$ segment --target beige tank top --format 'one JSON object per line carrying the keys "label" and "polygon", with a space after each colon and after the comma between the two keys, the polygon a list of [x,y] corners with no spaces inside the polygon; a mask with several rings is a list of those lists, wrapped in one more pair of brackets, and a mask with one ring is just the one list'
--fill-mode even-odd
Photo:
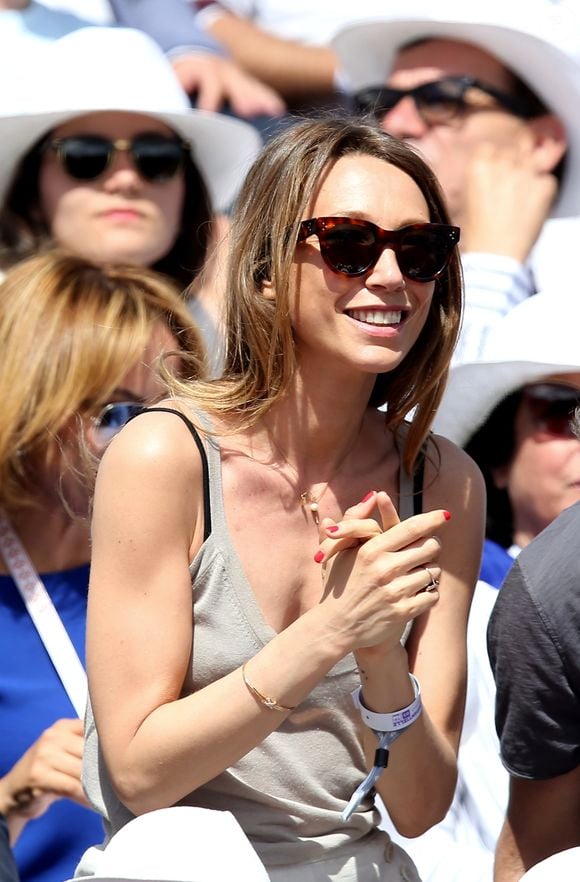
{"label": "beige tank top", "polygon": [[[374,830],[380,818],[369,797],[345,824],[339,816],[350,796],[368,772],[357,732],[357,715],[350,694],[360,683],[354,656],[350,654],[341,660],[274,732],[236,764],[183,799],[179,803],[232,812],[252,842],[264,864],[269,867],[321,860],[331,849],[337,855]],[[256,654],[276,635],[264,620],[240,564],[229,535],[223,506],[220,453],[217,441],[210,437],[202,444],[207,453],[206,501],[209,507],[206,539],[191,565],[193,618],[195,622],[192,656],[182,695],[187,695],[230,673]],[[114,793],[100,751],[90,704],[87,711],[83,780],[90,802],[104,816],[107,839],[133,817]],[[413,481],[400,469],[400,517],[413,514]]]}

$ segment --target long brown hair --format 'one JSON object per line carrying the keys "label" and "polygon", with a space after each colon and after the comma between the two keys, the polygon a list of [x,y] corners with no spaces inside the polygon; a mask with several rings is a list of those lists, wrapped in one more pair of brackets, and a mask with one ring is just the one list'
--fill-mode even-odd
{"label": "long brown hair", "polygon": [[[440,187],[432,171],[412,148],[375,127],[355,119],[303,120],[270,141],[252,167],[242,189],[232,219],[227,287],[227,343],[224,379],[209,384],[175,385],[175,393],[195,399],[201,407],[214,414],[235,413],[239,427],[252,426],[284,393],[295,369],[293,333],[289,316],[289,295],[292,267],[300,224],[322,175],[331,163],[344,156],[360,154],[379,158],[408,174],[420,189],[428,205],[431,222],[450,223]],[[386,424],[394,430],[411,410],[415,411],[405,451],[405,467],[410,471],[427,434],[442,394],[460,324],[462,304],[462,278],[458,253],[454,253],[446,270],[437,282],[428,317],[415,346],[396,369],[377,376],[368,406],[387,405]],[[277,296],[272,300],[263,296],[262,287],[265,279],[270,280]]]}

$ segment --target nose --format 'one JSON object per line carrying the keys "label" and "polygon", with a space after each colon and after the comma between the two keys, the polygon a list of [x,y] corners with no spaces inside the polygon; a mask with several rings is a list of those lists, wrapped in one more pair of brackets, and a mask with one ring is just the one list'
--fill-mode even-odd
{"label": "nose", "polygon": [[427,132],[428,127],[420,115],[415,102],[411,96],[407,95],[400,100],[392,109],[386,112],[380,121],[380,125],[383,130],[396,137],[402,139],[416,139],[421,137]]}
{"label": "nose", "polygon": [[143,186],[143,182],[135,166],[130,153],[126,150],[116,150],[104,177],[103,188],[109,192],[133,192],[141,190]]}
{"label": "nose", "polygon": [[402,273],[394,250],[389,247],[385,247],[382,251],[376,263],[366,276],[365,284],[368,289],[375,289],[380,288],[384,290],[394,291],[403,290],[405,287],[405,279]]}

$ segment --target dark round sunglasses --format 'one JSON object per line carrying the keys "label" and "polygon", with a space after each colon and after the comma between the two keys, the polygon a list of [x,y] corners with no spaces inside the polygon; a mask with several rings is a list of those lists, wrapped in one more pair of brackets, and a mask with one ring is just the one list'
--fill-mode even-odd
{"label": "dark round sunglasses", "polygon": [[[389,112],[405,97],[411,97],[422,120],[428,125],[445,124],[469,111],[494,109],[497,104],[517,117],[528,119],[539,115],[545,111],[539,99],[534,100],[532,95],[529,100],[513,97],[470,76],[444,78],[407,89],[397,89],[386,86],[372,87],[359,91],[354,97],[355,109],[360,113],[370,114],[378,120]],[[494,103],[482,103],[482,93],[492,98]]]}
{"label": "dark round sunglasses", "polygon": [[54,150],[59,161],[68,175],[76,181],[94,181],[104,174],[111,164],[116,151],[128,152],[140,177],[149,182],[161,183],[173,178],[182,167],[190,146],[187,142],[155,133],[143,133],[130,140],[126,139],[111,140],[97,135],[78,135],[52,139],[46,142],[45,149]]}
{"label": "dark round sunglasses", "polygon": [[458,227],[443,224],[427,223],[410,224],[397,230],[385,230],[367,220],[345,217],[322,217],[305,220],[301,223],[298,242],[302,242],[313,234],[319,238],[321,256],[331,271],[349,276],[363,275],[376,264],[383,250],[388,247],[394,251],[401,271],[409,279],[421,282],[429,282],[438,278],[447,266],[460,237],[460,231]]}
{"label": "dark round sunglasses", "polygon": [[106,404],[93,419],[93,427],[98,436],[101,443],[106,443],[120,431],[126,423],[145,409],[145,405],[137,401],[119,401]]}
{"label": "dark round sunglasses", "polygon": [[523,387],[523,398],[528,407],[532,422],[534,426],[534,436],[538,440],[547,440],[559,438],[575,438],[572,420],[576,409],[580,404],[580,390],[574,387],[563,384],[553,383],[537,383]]}

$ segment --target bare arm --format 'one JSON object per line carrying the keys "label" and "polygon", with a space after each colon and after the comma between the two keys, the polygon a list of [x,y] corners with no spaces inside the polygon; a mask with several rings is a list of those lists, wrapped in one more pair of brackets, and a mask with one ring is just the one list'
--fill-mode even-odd
{"label": "bare arm", "polygon": [[[452,514],[450,522],[433,534],[440,540],[441,550],[431,536],[425,538],[428,566],[440,568],[439,600],[424,614],[416,618],[405,652],[398,639],[358,650],[357,655],[366,707],[377,712],[408,706],[414,696],[407,672],[413,672],[421,684],[424,714],[392,745],[388,767],[378,780],[376,787],[400,833],[409,837],[418,836],[443,818],[452,800],[456,778],[456,759],[463,716],[466,685],[466,636],[469,607],[480,564],[485,514],[484,488],[479,470],[465,454],[445,439],[440,438],[441,464],[439,470],[428,464],[425,477],[424,509],[448,508]],[[376,735],[363,725],[361,731],[368,764],[372,764],[377,744]],[[380,505],[384,526],[389,517],[386,507]],[[428,576],[419,565],[419,576],[425,586]]]}
{"label": "bare arm", "polygon": [[329,47],[306,45],[269,34],[251,22],[224,10],[223,14],[212,23],[209,29],[211,34],[226,47],[233,59],[246,71],[270,86],[287,98],[328,93],[334,91],[334,79],[337,63],[335,54]]}
{"label": "bare arm", "polygon": [[[410,837],[419,835],[444,818],[452,799],[456,781],[456,759],[463,717],[466,683],[466,637],[468,613],[480,563],[485,513],[484,487],[479,471],[464,453],[440,438],[441,462],[439,474],[427,463],[425,478],[424,509],[447,508],[453,517],[440,533],[441,549],[437,562],[441,569],[438,603],[415,622],[405,651],[397,646],[395,659],[391,657],[388,664],[408,665],[421,684],[424,713],[392,746],[392,761],[377,788],[396,827],[402,835]],[[386,698],[384,673],[371,650],[364,661],[365,669],[374,661],[370,683],[363,686],[371,707],[380,707]],[[372,759],[377,740],[366,730],[365,741],[368,759]]]}
{"label": "bare arm", "polygon": [[580,844],[580,766],[570,772],[551,779],[533,781],[511,777],[510,792],[506,818],[497,844],[495,861],[494,882],[517,882],[528,869],[551,855]]}

